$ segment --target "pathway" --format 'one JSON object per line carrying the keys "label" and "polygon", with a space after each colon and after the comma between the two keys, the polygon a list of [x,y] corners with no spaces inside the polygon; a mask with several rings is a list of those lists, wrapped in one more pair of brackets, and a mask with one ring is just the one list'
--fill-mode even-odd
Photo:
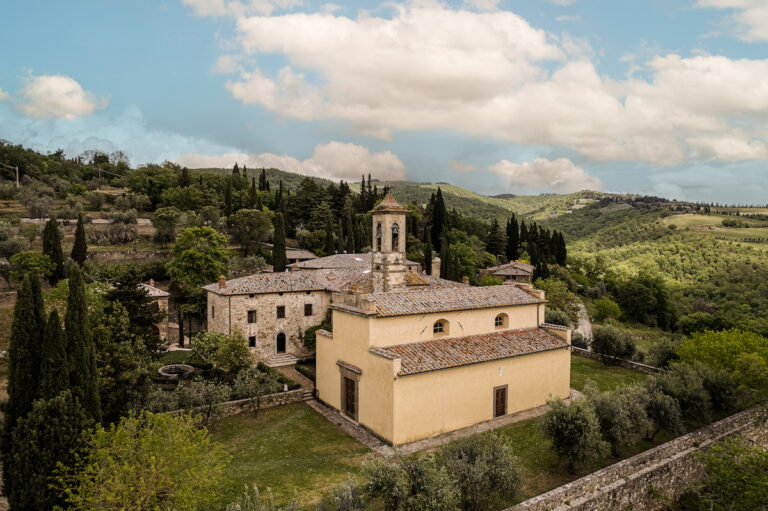
{"label": "pathway", "polygon": [[591,339],[592,335],[592,327],[586,308],[583,303],[579,303],[578,321],[579,323],[577,328],[575,331],[583,336],[587,339]]}
{"label": "pathway", "polygon": [[[465,428],[433,437],[401,445],[395,448],[375,436],[367,430],[341,414],[337,411],[315,400],[310,400],[307,404],[334,424],[340,429],[370,449],[383,456],[389,456],[396,451],[406,455],[426,450],[431,450],[454,441],[477,434],[490,431],[516,423],[542,416],[548,411],[549,407],[545,405],[500,417]],[[563,400],[567,403],[574,399],[579,399],[583,397],[582,393],[572,388],[568,399]]]}

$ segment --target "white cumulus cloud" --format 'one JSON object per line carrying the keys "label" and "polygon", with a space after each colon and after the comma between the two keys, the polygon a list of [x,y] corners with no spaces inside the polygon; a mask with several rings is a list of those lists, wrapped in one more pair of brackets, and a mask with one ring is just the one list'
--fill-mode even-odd
{"label": "white cumulus cloud", "polygon": [[17,107],[20,112],[29,117],[47,119],[58,118],[71,120],[92,114],[95,110],[105,108],[108,102],[106,97],[98,97],[93,93],[85,91],[77,81],[70,77],[62,75],[42,75],[40,76],[28,76],[26,84],[21,91],[21,101]]}
{"label": "white cumulus cloud", "polygon": [[764,0],[698,0],[697,5],[700,7],[722,9],[728,9],[734,11],[729,20],[733,23],[733,32],[736,37],[748,41],[764,41],[768,40],[768,3]]}
{"label": "white cumulus cloud", "polygon": [[504,177],[512,190],[530,191],[535,190],[543,190],[560,193],[569,193],[587,189],[598,190],[602,188],[602,184],[599,179],[586,173],[582,168],[577,166],[570,160],[566,158],[560,158],[552,161],[546,158],[538,158],[533,161],[520,164],[513,163],[507,160],[502,160],[490,166],[489,171]]}
{"label": "white cumulus cloud", "polygon": [[360,175],[370,173],[373,177],[384,180],[402,180],[406,178],[406,167],[398,156],[389,151],[381,152],[371,152],[368,148],[355,144],[332,141],[326,144],[321,144],[315,147],[312,157],[301,161],[293,156],[268,153],[256,154],[236,153],[236,152],[212,155],[205,155],[193,153],[185,154],[175,159],[179,164],[193,168],[213,168],[230,167],[236,162],[255,168],[267,167],[335,180],[356,180]]}
{"label": "white cumulus cloud", "polygon": [[[589,161],[638,161],[670,167],[693,159],[726,162],[763,158],[768,114],[768,60],[740,59],[706,55],[687,57],[675,54],[659,55],[632,65],[645,73],[634,73],[624,80],[613,80],[598,73],[589,43],[565,34],[553,35],[531,26],[525,19],[509,11],[477,12],[426,0],[390,6],[394,13],[388,17],[362,12],[353,18],[329,13],[293,13],[274,16],[239,16],[236,29],[243,66],[225,85],[234,97],[249,105],[257,105],[281,117],[308,121],[339,120],[347,122],[360,134],[390,140],[394,131],[450,130],[468,136],[492,137],[519,144],[568,148]],[[274,71],[257,67],[258,55],[284,56],[287,65]]]}
{"label": "white cumulus cloud", "polygon": [[470,7],[485,11],[493,11],[498,10],[499,6],[500,0],[464,0],[464,5]]}

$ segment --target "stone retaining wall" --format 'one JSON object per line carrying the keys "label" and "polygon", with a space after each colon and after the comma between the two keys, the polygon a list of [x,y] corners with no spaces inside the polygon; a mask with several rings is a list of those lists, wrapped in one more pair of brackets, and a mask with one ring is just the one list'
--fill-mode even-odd
{"label": "stone retaining wall", "polygon": [[[300,388],[295,390],[263,396],[261,402],[261,410],[300,402],[303,400],[304,390]],[[220,416],[227,417],[251,411],[251,399],[240,399],[219,404],[224,408]],[[191,410],[204,410],[208,407],[203,406],[194,408]],[[177,410],[169,413],[176,414],[183,412],[185,410]]]}
{"label": "stone retaining wall", "polygon": [[680,496],[689,484],[700,477],[700,466],[694,455],[698,450],[726,437],[740,435],[768,448],[768,424],[764,421],[765,409],[758,407],[737,414],[622,461],[512,507],[504,511],[552,511],[622,510],[631,509],[638,511],[666,509],[669,502]]}
{"label": "stone retaining wall", "polygon": [[586,358],[602,361],[604,358],[609,361],[609,364],[641,372],[647,374],[656,374],[662,371],[661,369],[648,365],[636,362],[609,356],[603,356],[595,352],[572,346],[572,354]]}

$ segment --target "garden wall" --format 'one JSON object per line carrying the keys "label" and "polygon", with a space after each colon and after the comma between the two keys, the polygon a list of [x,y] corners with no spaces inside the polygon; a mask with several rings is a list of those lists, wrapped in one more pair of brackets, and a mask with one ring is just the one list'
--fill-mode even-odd
{"label": "garden wall", "polygon": [[[261,402],[261,410],[301,402],[303,401],[304,393],[304,389],[300,388],[295,390],[263,396]],[[241,399],[222,403],[219,406],[223,407],[221,415],[225,417],[251,412],[251,399]],[[192,410],[204,410],[208,407],[203,406],[194,408]],[[174,414],[183,412],[185,410],[178,410],[170,413]]]}
{"label": "garden wall", "polygon": [[768,425],[764,420],[765,409],[758,407],[737,414],[622,461],[512,507],[504,511],[555,511],[620,510],[631,509],[638,511],[666,509],[668,504],[682,494],[688,485],[700,477],[700,466],[695,456],[697,451],[724,437],[740,435],[768,448]]}
{"label": "garden wall", "polygon": [[609,364],[648,374],[655,374],[662,371],[658,368],[644,364],[610,356],[603,356],[595,352],[572,346],[572,354],[586,358],[602,361],[605,357]]}

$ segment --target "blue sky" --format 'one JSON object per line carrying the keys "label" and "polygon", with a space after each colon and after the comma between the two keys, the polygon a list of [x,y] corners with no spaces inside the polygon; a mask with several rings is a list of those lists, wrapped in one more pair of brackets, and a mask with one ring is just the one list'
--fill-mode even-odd
{"label": "blue sky", "polygon": [[189,166],[267,165],[335,179],[356,179],[363,170],[383,179],[451,182],[484,194],[565,192],[588,188],[721,202],[764,203],[768,184],[768,8],[763,0],[677,0],[634,2],[591,0],[501,0],[320,2],[309,0],[49,1],[5,0],[0,29],[0,137],[45,151],[62,148],[71,156],[90,148],[126,151],[134,164],[173,159]]}

